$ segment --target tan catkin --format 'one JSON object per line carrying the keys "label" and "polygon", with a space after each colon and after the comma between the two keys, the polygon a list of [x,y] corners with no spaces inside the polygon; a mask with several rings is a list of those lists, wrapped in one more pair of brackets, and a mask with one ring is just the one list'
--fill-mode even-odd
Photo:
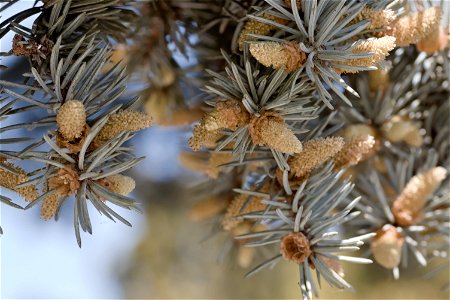
{"label": "tan catkin", "polygon": [[418,12],[409,14],[399,18],[393,23],[392,30],[387,34],[394,36],[396,39],[396,45],[399,47],[405,47],[411,44],[415,44],[425,38],[429,35],[436,30],[440,23],[442,12],[439,8],[435,7],[431,7],[423,11]]}
{"label": "tan catkin", "polygon": [[[267,24],[253,19],[249,19],[245,24],[244,27],[240,33],[238,40],[239,50],[243,51],[244,47],[244,43],[251,41],[256,41],[256,37],[249,36],[249,34],[262,35],[268,35],[273,31],[277,29],[277,27],[270,24]],[[284,25],[288,24],[288,21],[271,15],[266,13],[261,16],[261,17],[267,20],[272,21]]]}
{"label": "tan catkin", "polygon": [[272,113],[267,113],[257,118],[253,118],[250,124],[249,130],[253,143],[259,145],[266,145],[271,148],[286,153],[298,153],[302,151],[302,144],[279,115]]}
{"label": "tan catkin", "polygon": [[227,211],[222,222],[222,225],[225,230],[231,230],[240,224],[243,220],[237,216],[240,215],[264,210],[268,206],[260,201],[266,199],[265,197],[261,197],[257,196],[249,197],[249,195],[243,194],[238,194],[232,201],[227,208]]}
{"label": "tan catkin", "polygon": [[[386,36],[379,38],[372,38],[362,41],[352,48],[352,53],[356,54],[372,52],[374,53],[371,57],[365,58],[352,59],[344,61],[335,61],[335,63],[342,65],[362,67],[374,67],[386,58],[390,51],[394,49],[396,45],[395,42],[395,38],[391,36]],[[345,66],[341,66],[336,70],[339,72],[352,73],[356,73],[359,71],[349,68],[345,68]]]}
{"label": "tan catkin", "polygon": [[446,177],[447,173],[446,169],[442,167],[435,167],[413,176],[409,181],[399,196],[394,200],[392,207],[392,211],[395,217],[397,223],[403,226],[408,226],[413,224],[421,218],[421,213],[428,199],[439,186]]}
{"label": "tan catkin", "polygon": [[340,151],[344,145],[344,139],[341,137],[329,137],[325,138],[318,138],[313,140],[307,141],[304,145],[303,151],[291,157],[288,161],[292,173],[297,177],[302,177],[310,173],[314,169],[336,155]]}
{"label": "tan catkin", "polygon": [[299,69],[303,66],[306,61],[306,54],[300,50],[298,43],[294,42],[281,43],[273,42],[258,42],[250,45],[250,52],[254,58],[264,66],[269,67],[276,69],[282,69],[289,73],[293,72]]}
{"label": "tan catkin", "polygon": [[339,169],[344,168],[358,164],[363,159],[366,154],[370,153],[375,145],[375,140],[373,136],[368,135],[356,137],[349,141],[345,143],[344,147],[338,152],[334,158],[335,165],[335,169]]}
{"label": "tan catkin", "polygon": [[217,102],[215,109],[207,114],[204,121],[205,126],[206,130],[211,131],[222,129],[226,129],[235,130],[239,127],[249,122],[250,116],[241,101],[235,100],[228,100],[226,101],[221,101]]}
{"label": "tan catkin", "polygon": [[63,136],[62,137],[68,141],[72,141],[76,139],[81,137],[86,125],[86,114],[84,105],[81,101],[75,100],[71,100],[64,103],[59,109],[56,118],[59,133]]}
{"label": "tan catkin", "polygon": [[2,168],[0,168],[0,186],[7,188],[15,192],[25,199],[26,201],[30,202],[34,200],[39,196],[36,185],[29,185],[22,187],[18,187],[16,186],[29,180],[26,172],[22,168],[18,167],[11,163],[5,161],[1,163],[6,166],[15,171],[15,174],[9,171]]}
{"label": "tan catkin", "polygon": [[124,131],[135,132],[151,126],[152,120],[148,114],[141,112],[130,110],[124,110],[111,115],[105,125],[96,137],[95,141],[102,142],[107,141]]}

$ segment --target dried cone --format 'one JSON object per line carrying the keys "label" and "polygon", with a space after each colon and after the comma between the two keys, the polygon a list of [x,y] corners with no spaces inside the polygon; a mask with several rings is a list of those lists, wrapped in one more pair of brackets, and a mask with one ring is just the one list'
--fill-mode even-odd
{"label": "dried cone", "polygon": [[236,130],[238,127],[248,123],[250,118],[249,114],[246,110],[241,101],[233,100],[229,100],[225,101],[219,101],[216,105],[215,109],[207,114],[204,122],[206,130],[213,131],[221,129],[225,129]]}
{"label": "dried cone", "polygon": [[145,113],[140,112],[131,110],[124,110],[111,115],[108,120],[105,126],[101,130],[93,142],[101,144],[113,138],[120,133],[124,131],[135,132],[151,126],[152,120],[150,116]]}
{"label": "dried cone", "polygon": [[417,43],[416,46],[417,50],[425,52],[428,54],[432,54],[436,52],[441,51],[447,47],[448,43],[448,36],[445,31],[441,26],[438,26],[438,27],[431,31],[431,33]]}
{"label": "dried cone", "polygon": [[[238,42],[239,48],[242,51],[244,47],[244,43],[250,41],[256,41],[256,38],[247,35],[250,34],[261,35],[267,35],[278,28],[269,24],[263,23],[253,19],[249,19],[245,24],[239,36]],[[262,15],[262,18],[279,23],[285,25],[289,22],[288,21],[271,15],[266,13]]]}
{"label": "dried cone", "polygon": [[306,61],[306,57],[305,53],[300,50],[298,43],[294,42],[281,43],[273,42],[262,42],[258,43],[250,44],[250,51],[252,55],[258,62],[267,67],[271,67],[275,69],[283,69],[289,73],[293,72],[299,69],[303,66]]}
{"label": "dried cone", "polygon": [[445,168],[441,167],[435,167],[411,178],[399,196],[397,197],[392,206],[392,211],[395,217],[397,223],[403,226],[408,226],[413,224],[420,219],[422,210],[424,207],[428,199],[439,186],[446,176],[447,172]]}
{"label": "dried cone", "polygon": [[377,263],[387,269],[392,269],[397,267],[400,263],[401,259],[402,247],[404,242],[404,238],[397,232],[396,228],[392,226],[388,226],[387,228],[383,228],[377,231],[376,235],[373,240],[371,244],[371,251],[374,258]]}
{"label": "dried cone", "polygon": [[107,181],[109,181],[109,184],[108,189],[117,194],[124,196],[126,196],[134,190],[135,186],[135,180],[131,177],[119,174],[118,174],[106,177]]}
{"label": "dried cone", "polygon": [[333,157],[343,148],[344,144],[344,139],[341,137],[328,137],[326,138],[318,138],[313,140],[307,141],[304,145],[304,150],[290,158],[288,162],[292,173],[297,177],[302,177],[309,174],[311,171],[329,159]]}
{"label": "dried cone", "polygon": [[395,21],[392,27],[392,31],[388,33],[396,38],[396,43],[398,47],[405,47],[411,44],[415,44],[434,33],[432,32],[437,31],[441,20],[441,15],[442,13],[440,9],[436,7],[432,7],[427,10],[415,13],[412,13],[402,17]]}
{"label": "dried cone", "polygon": [[293,261],[298,264],[302,264],[312,253],[309,242],[307,238],[303,233],[299,232],[295,233],[293,232],[286,235],[282,238],[280,247],[280,251],[283,257],[287,260]]}
{"label": "dried cone", "polygon": [[52,177],[48,180],[48,189],[51,190],[56,189],[59,191],[56,193],[62,197],[66,197],[75,194],[80,187],[80,183],[78,173],[74,170],[70,168],[65,168],[63,169],[59,169],[56,176]]}
{"label": "dried cone", "polygon": [[28,177],[26,172],[22,169],[10,163],[6,162],[2,162],[2,164],[11,169],[15,171],[15,173],[11,172],[0,167],[0,186],[7,188],[17,193],[27,201],[30,202],[34,200],[39,197],[37,189],[35,185],[29,185],[22,187],[15,187],[18,185],[27,181],[28,181]]}
{"label": "dried cone", "polygon": [[389,71],[387,70],[382,69],[378,69],[369,72],[369,78],[368,82],[369,86],[369,90],[372,92],[383,91],[383,92],[387,90],[390,84]]}
{"label": "dried cone", "polygon": [[[352,59],[344,61],[336,61],[334,62],[343,65],[363,67],[370,67],[375,66],[386,58],[390,51],[394,49],[396,45],[395,42],[395,38],[390,36],[386,36],[379,38],[373,38],[365,40],[358,44],[352,48],[352,53],[356,54],[372,52],[375,54],[367,58]],[[338,72],[352,73],[356,73],[359,71],[349,68],[339,67]]]}
{"label": "dried cone", "polygon": [[259,145],[266,145],[271,148],[284,153],[298,153],[302,151],[302,144],[295,135],[288,127],[280,115],[271,113],[267,113],[259,117],[251,119],[249,130],[253,143]]}
{"label": "dried cone", "polygon": [[59,133],[63,136],[62,137],[68,141],[72,141],[76,139],[81,137],[85,129],[86,123],[86,115],[85,108],[83,103],[77,100],[71,100],[64,103],[59,109],[56,118]]}
{"label": "dried cone", "polygon": [[339,169],[344,168],[358,164],[359,162],[363,160],[364,156],[371,152],[375,144],[375,140],[373,136],[367,135],[354,138],[345,144],[343,148],[338,152],[334,158],[335,164],[335,170]]}

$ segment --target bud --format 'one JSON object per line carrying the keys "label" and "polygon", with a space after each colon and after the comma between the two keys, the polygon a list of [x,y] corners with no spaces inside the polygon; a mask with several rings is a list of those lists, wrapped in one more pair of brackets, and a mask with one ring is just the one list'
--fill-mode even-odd
{"label": "bud", "polygon": [[421,51],[425,52],[430,55],[434,53],[442,50],[446,48],[448,44],[448,36],[445,32],[443,28],[441,26],[437,26],[439,27],[433,29],[430,34],[426,36],[416,44],[417,51]]}
{"label": "bud", "polygon": [[390,84],[389,71],[384,69],[379,69],[371,71],[368,72],[369,76],[368,84],[371,92],[383,91],[383,92],[387,90]]}
{"label": "bud", "polygon": [[113,192],[120,195],[125,196],[126,196],[134,190],[135,186],[135,180],[131,177],[119,174],[117,174],[110,176],[106,177],[110,184],[107,188],[111,190]]}
{"label": "bud", "polygon": [[76,139],[81,137],[86,125],[86,115],[85,108],[83,103],[77,100],[71,100],[64,103],[59,109],[56,118],[59,133],[63,136],[62,137],[68,141],[72,141]]}
{"label": "bud", "polygon": [[42,219],[46,221],[49,220],[55,216],[59,205],[59,199],[60,197],[58,193],[54,193],[49,196],[44,198],[42,201],[42,205],[40,213]]}
{"label": "bud", "polygon": [[307,238],[303,233],[299,232],[296,233],[292,232],[282,238],[280,247],[280,251],[283,257],[287,260],[292,261],[298,264],[302,264],[312,253],[310,246],[309,240]]}
{"label": "bud", "polygon": [[189,211],[189,220],[196,222],[211,218],[219,214],[226,209],[229,202],[227,198],[222,197],[216,198],[218,197],[211,197],[213,198],[208,198],[195,204],[193,208]]}
{"label": "bud", "polygon": [[228,207],[222,223],[224,229],[229,231],[235,228],[242,222],[242,219],[237,216],[244,214],[261,211],[265,209],[267,205],[260,202],[267,198],[255,196],[251,196],[244,194],[239,194],[231,202]]}
{"label": "bud", "polygon": [[391,269],[396,268],[400,264],[403,244],[404,244],[404,239],[397,231],[395,227],[388,225],[377,231],[376,235],[373,240],[371,244],[371,251],[374,258],[377,263],[387,269]]}
{"label": "bud", "polygon": [[210,131],[214,131],[220,129],[226,129],[235,130],[239,127],[249,122],[250,115],[246,110],[241,101],[233,100],[228,100],[226,101],[221,101],[217,102],[215,109],[207,114],[205,117],[205,126],[206,130]]}

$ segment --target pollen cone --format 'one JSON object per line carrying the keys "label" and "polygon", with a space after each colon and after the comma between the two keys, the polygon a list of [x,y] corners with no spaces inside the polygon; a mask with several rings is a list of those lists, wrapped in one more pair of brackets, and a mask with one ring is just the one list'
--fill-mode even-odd
{"label": "pollen cone", "polygon": [[260,117],[252,119],[249,129],[250,134],[254,144],[262,145],[266,145],[271,148],[286,153],[298,153],[302,151],[302,144],[295,135],[288,127],[287,125],[280,116],[273,114],[268,114]]}
{"label": "pollen cone", "polygon": [[441,167],[435,167],[411,178],[401,193],[394,202],[392,207],[392,211],[398,224],[405,226],[413,225],[421,216],[421,212],[425,205],[428,199],[439,186],[446,176],[447,172],[445,168]]}
{"label": "pollen cone", "polygon": [[85,108],[83,103],[77,100],[71,100],[64,103],[59,109],[56,118],[59,133],[68,141],[72,141],[76,139],[81,137],[86,125],[86,115]]}

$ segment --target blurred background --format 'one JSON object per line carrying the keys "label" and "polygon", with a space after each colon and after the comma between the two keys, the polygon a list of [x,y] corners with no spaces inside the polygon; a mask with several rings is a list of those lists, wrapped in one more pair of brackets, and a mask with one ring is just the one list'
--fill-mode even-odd
{"label": "blurred background", "polygon": [[[68,202],[64,207],[58,222],[45,222],[40,219],[38,210],[34,209],[21,213],[7,206],[0,206],[1,216],[0,223],[5,233],[0,239],[1,270],[0,293],[2,299],[51,299],[55,298],[88,299],[197,299],[201,298],[226,299],[285,299],[300,298],[297,266],[283,261],[272,270],[265,270],[248,279],[243,276],[248,270],[238,267],[235,257],[219,258],[224,246],[223,237],[217,236],[209,237],[212,225],[210,221],[195,223],[189,220],[189,212],[196,201],[189,197],[188,188],[201,178],[195,174],[183,169],[178,162],[177,156],[180,151],[187,149],[186,143],[189,136],[189,128],[164,128],[154,127],[137,135],[133,140],[137,156],[148,157],[129,174],[136,179],[137,189],[130,195],[142,202],[146,212],[142,215],[127,211],[118,211],[133,224],[132,228],[117,224],[95,213],[91,214],[94,236],[82,235],[83,247],[78,249],[73,232],[73,203]],[[449,295],[439,288],[449,281],[449,275],[445,270],[430,280],[423,280],[425,270],[417,268],[417,272],[403,273],[399,281],[395,281],[389,272],[376,266],[357,266],[345,264],[346,278],[353,286],[359,287],[356,292],[344,292],[333,290],[326,285],[322,287],[321,299],[448,299]],[[11,68],[2,74],[2,80],[11,80],[26,71],[26,63],[18,58],[1,61]],[[1,51],[9,51],[13,34],[8,34],[1,41]],[[14,195],[2,188],[1,193],[14,199]],[[34,1],[24,1],[24,6],[28,6]],[[6,18],[15,11],[9,11],[2,18]],[[24,25],[29,26],[33,20],[27,20]],[[12,118],[7,122],[16,123],[17,119]],[[427,270],[439,267],[431,265]]]}

